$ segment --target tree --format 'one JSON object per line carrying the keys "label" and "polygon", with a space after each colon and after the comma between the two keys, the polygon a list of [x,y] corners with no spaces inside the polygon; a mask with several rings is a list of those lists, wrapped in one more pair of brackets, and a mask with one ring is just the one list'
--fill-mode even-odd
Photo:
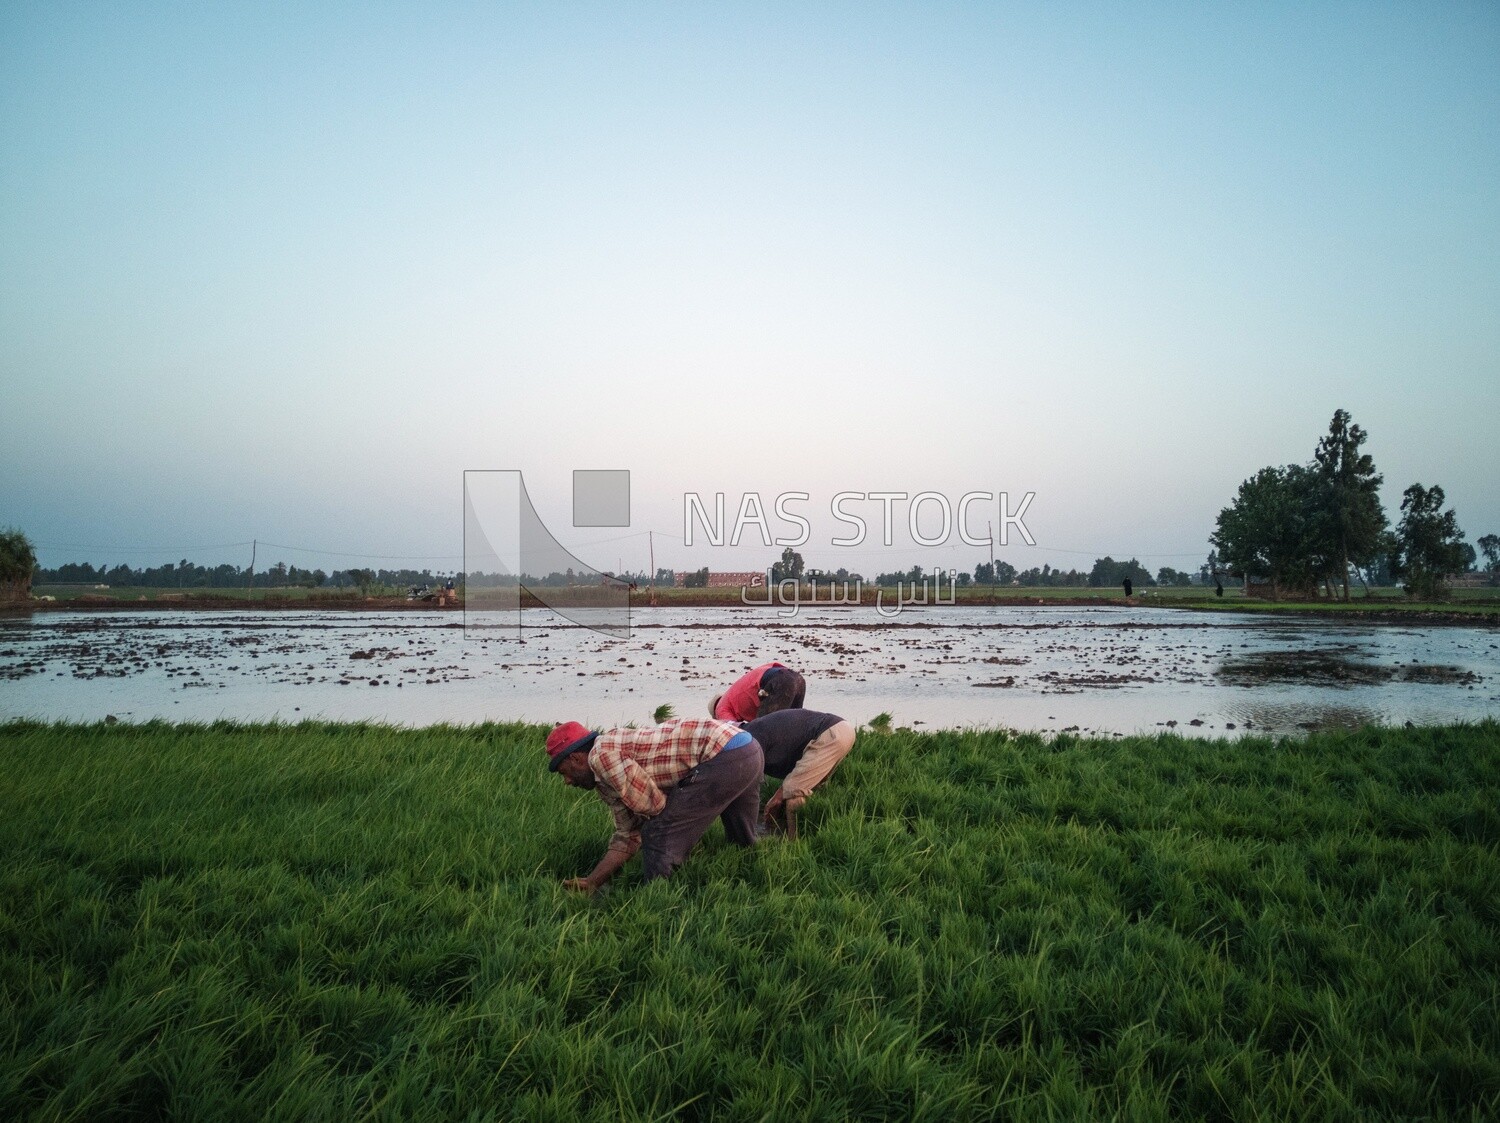
{"label": "tree", "polygon": [[1233,585],[1238,583],[1239,579],[1226,569],[1226,564],[1221,559],[1216,550],[1211,550],[1198,572],[1199,583],[1205,585],[1219,583],[1227,585]]}
{"label": "tree", "polygon": [[1319,441],[1315,456],[1317,470],[1322,483],[1319,498],[1326,521],[1322,528],[1331,536],[1324,552],[1337,562],[1336,572],[1341,582],[1345,602],[1349,599],[1349,566],[1367,566],[1376,556],[1387,521],[1377,493],[1384,478],[1375,471],[1371,455],[1360,451],[1368,433],[1353,423],[1347,411],[1340,409],[1334,413],[1327,435]]}
{"label": "tree", "polygon": [[1324,483],[1313,470],[1295,464],[1281,468],[1267,466],[1241,484],[1235,501],[1220,512],[1214,532],[1209,536],[1220,564],[1244,576],[1247,583],[1253,575],[1270,579],[1273,598],[1287,592],[1312,596],[1321,577],[1328,572],[1327,539],[1323,533],[1325,510],[1322,494]]}
{"label": "tree", "polygon": [[1090,587],[1105,588],[1122,584],[1128,577],[1135,586],[1147,587],[1157,583],[1135,557],[1125,561],[1115,561],[1110,555],[1096,560],[1087,578],[1087,582]]}
{"label": "tree", "polygon": [[[1040,567],[1013,574],[1015,583],[1025,586],[1059,587],[1057,586],[1082,587],[1089,585],[1089,574],[1076,570],[1053,570],[1048,563]],[[997,562],[997,575],[1004,577],[1004,572],[1000,567],[1006,563]],[[1150,581],[1147,574],[1146,583]]]}
{"label": "tree", "polygon": [[1185,572],[1178,571],[1171,567],[1161,567],[1156,578],[1157,584],[1163,586],[1189,586],[1192,582],[1191,575]]}
{"label": "tree", "polygon": [[772,565],[772,583],[787,579],[793,579],[800,580],[804,572],[804,562],[801,554],[796,552],[790,547],[786,547],[783,551],[780,561]]}
{"label": "tree", "polygon": [[1395,568],[1399,550],[1399,542],[1394,532],[1388,528],[1383,533],[1375,556],[1365,568],[1369,585],[1374,586],[1387,587],[1396,584]]}
{"label": "tree", "polygon": [[993,563],[993,569],[988,561],[977,564],[974,571],[974,584],[979,585],[1010,585],[1016,580],[1017,572],[1014,565],[1002,560],[998,560]]}
{"label": "tree", "polygon": [[1397,529],[1398,548],[1394,566],[1395,576],[1406,579],[1403,587],[1408,594],[1427,598],[1439,596],[1443,591],[1443,577],[1461,568],[1464,557],[1463,533],[1458,527],[1455,511],[1442,510],[1445,498],[1442,487],[1435,485],[1429,489],[1417,482],[1404,491],[1401,505],[1402,517]]}
{"label": "tree", "polygon": [[1500,576],[1500,536],[1493,534],[1487,534],[1477,539],[1477,545],[1485,560],[1485,570],[1491,574],[1493,580],[1496,576]]}
{"label": "tree", "polygon": [[0,600],[29,600],[32,578],[36,568],[36,557],[34,549],[26,535],[19,528],[10,527],[0,532]]}
{"label": "tree", "polygon": [[684,576],[683,588],[703,588],[707,587],[709,575],[709,567],[705,566],[696,571],[689,572]]}

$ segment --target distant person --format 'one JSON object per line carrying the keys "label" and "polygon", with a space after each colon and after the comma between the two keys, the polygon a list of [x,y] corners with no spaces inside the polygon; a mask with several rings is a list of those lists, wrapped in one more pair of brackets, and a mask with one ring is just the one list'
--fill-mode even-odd
{"label": "distant person", "polygon": [[763,747],[765,774],[784,781],[764,807],[763,822],[770,828],[784,811],[788,837],[796,839],[796,815],[814,789],[828,777],[852,748],[857,733],[853,724],[837,715],[797,708],[781,710],[752,720],[745,727]]}
{"label": "distant person", "polygon": [[1221,581],[1216,580],[1215,589],[1215,596],[1222,598],[1224,594],[1224,589]]}
{"label": "distant person", "polygon": [[644,880],[669,877],[718,816],[730,841],[745,848],[755,844],[760,782],[765,764],[761,747],[752,734],[729,723],[706,719],[674,719],[654,727],[614,729],[595,734],[576,721],[557,725],[545,739],[550,771],[561,773],[567,785],[595,790],[614,818],[615,828],[603,857],[586,877],[566,879],[565,887],[591,894],[622,868],[637,851],[642,852]]}
{"label": "distant person", "polygon": [[1133,593],[1133,584],[1131,578],[1126,577],[1123,582],[1124,596],[1129,599]]}
{"label": "distant person", "polygon": [[755,668],[739,678],[727,691],[714,697],[710,705],[710,714],[720,720],[746,722],[785,709],[801,709],[805,698],[806,684],[802,675],[778,662],[771,662]]}

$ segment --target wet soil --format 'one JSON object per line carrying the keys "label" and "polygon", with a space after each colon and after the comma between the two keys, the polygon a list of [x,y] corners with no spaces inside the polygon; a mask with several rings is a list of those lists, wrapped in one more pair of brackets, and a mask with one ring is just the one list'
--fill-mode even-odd
{"label": "wet soil", "polygon": [[1395,682],[1469,686],[1484,680],[1474,671],[1450,665],[1413,663],[1405,664],[1374,663],[1361,658],[1357,650],[1349,647],[1330,647],[1314,650],[1284,650],[1259,652],[1226,660],[1217,673],[1221,680],[1231,685],[1252,686],[1277,683],[1335,686],[1376,685]]}

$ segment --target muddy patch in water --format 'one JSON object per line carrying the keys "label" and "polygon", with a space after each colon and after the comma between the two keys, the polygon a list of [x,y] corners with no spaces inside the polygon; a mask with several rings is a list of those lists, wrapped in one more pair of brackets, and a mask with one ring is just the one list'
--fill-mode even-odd
{"label": "muddy patch in water", "polygon": [[1282,650],[1257,652],[1227,659],[1217,672],[1219,679],[1228,685],[1251,686],[1274,684],[1296,684],[1312,686],[1369,686],[1397,682],[1439,685],[1471,686],[1483,680],[1476,672],[1450,665],[1410,663],[1391,665],[1371,662],[1361,657],[1354,647],[1330,647],[1310,650]]}

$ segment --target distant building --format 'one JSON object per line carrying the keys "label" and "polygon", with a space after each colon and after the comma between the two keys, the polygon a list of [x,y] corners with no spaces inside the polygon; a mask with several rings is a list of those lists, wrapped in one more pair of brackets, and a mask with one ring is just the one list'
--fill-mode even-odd
{"label": "distant building", "polygon": [[1490,573],[1476,571],[1459,574],[1450,574],[1443,577],[1441,582],[1451,588],[1480,588],[1489,586],[1492,582]]}
{"label": "distant building", "polygon": [[[725,572],[717,573],[710,571],[707,582],[707,588],[759,588],[765,584],[765,571],[737,572]],[[680,588],[685,587],[686,580],[691,574],[685,571],[678,571],[673,574],[673,586]]]}

